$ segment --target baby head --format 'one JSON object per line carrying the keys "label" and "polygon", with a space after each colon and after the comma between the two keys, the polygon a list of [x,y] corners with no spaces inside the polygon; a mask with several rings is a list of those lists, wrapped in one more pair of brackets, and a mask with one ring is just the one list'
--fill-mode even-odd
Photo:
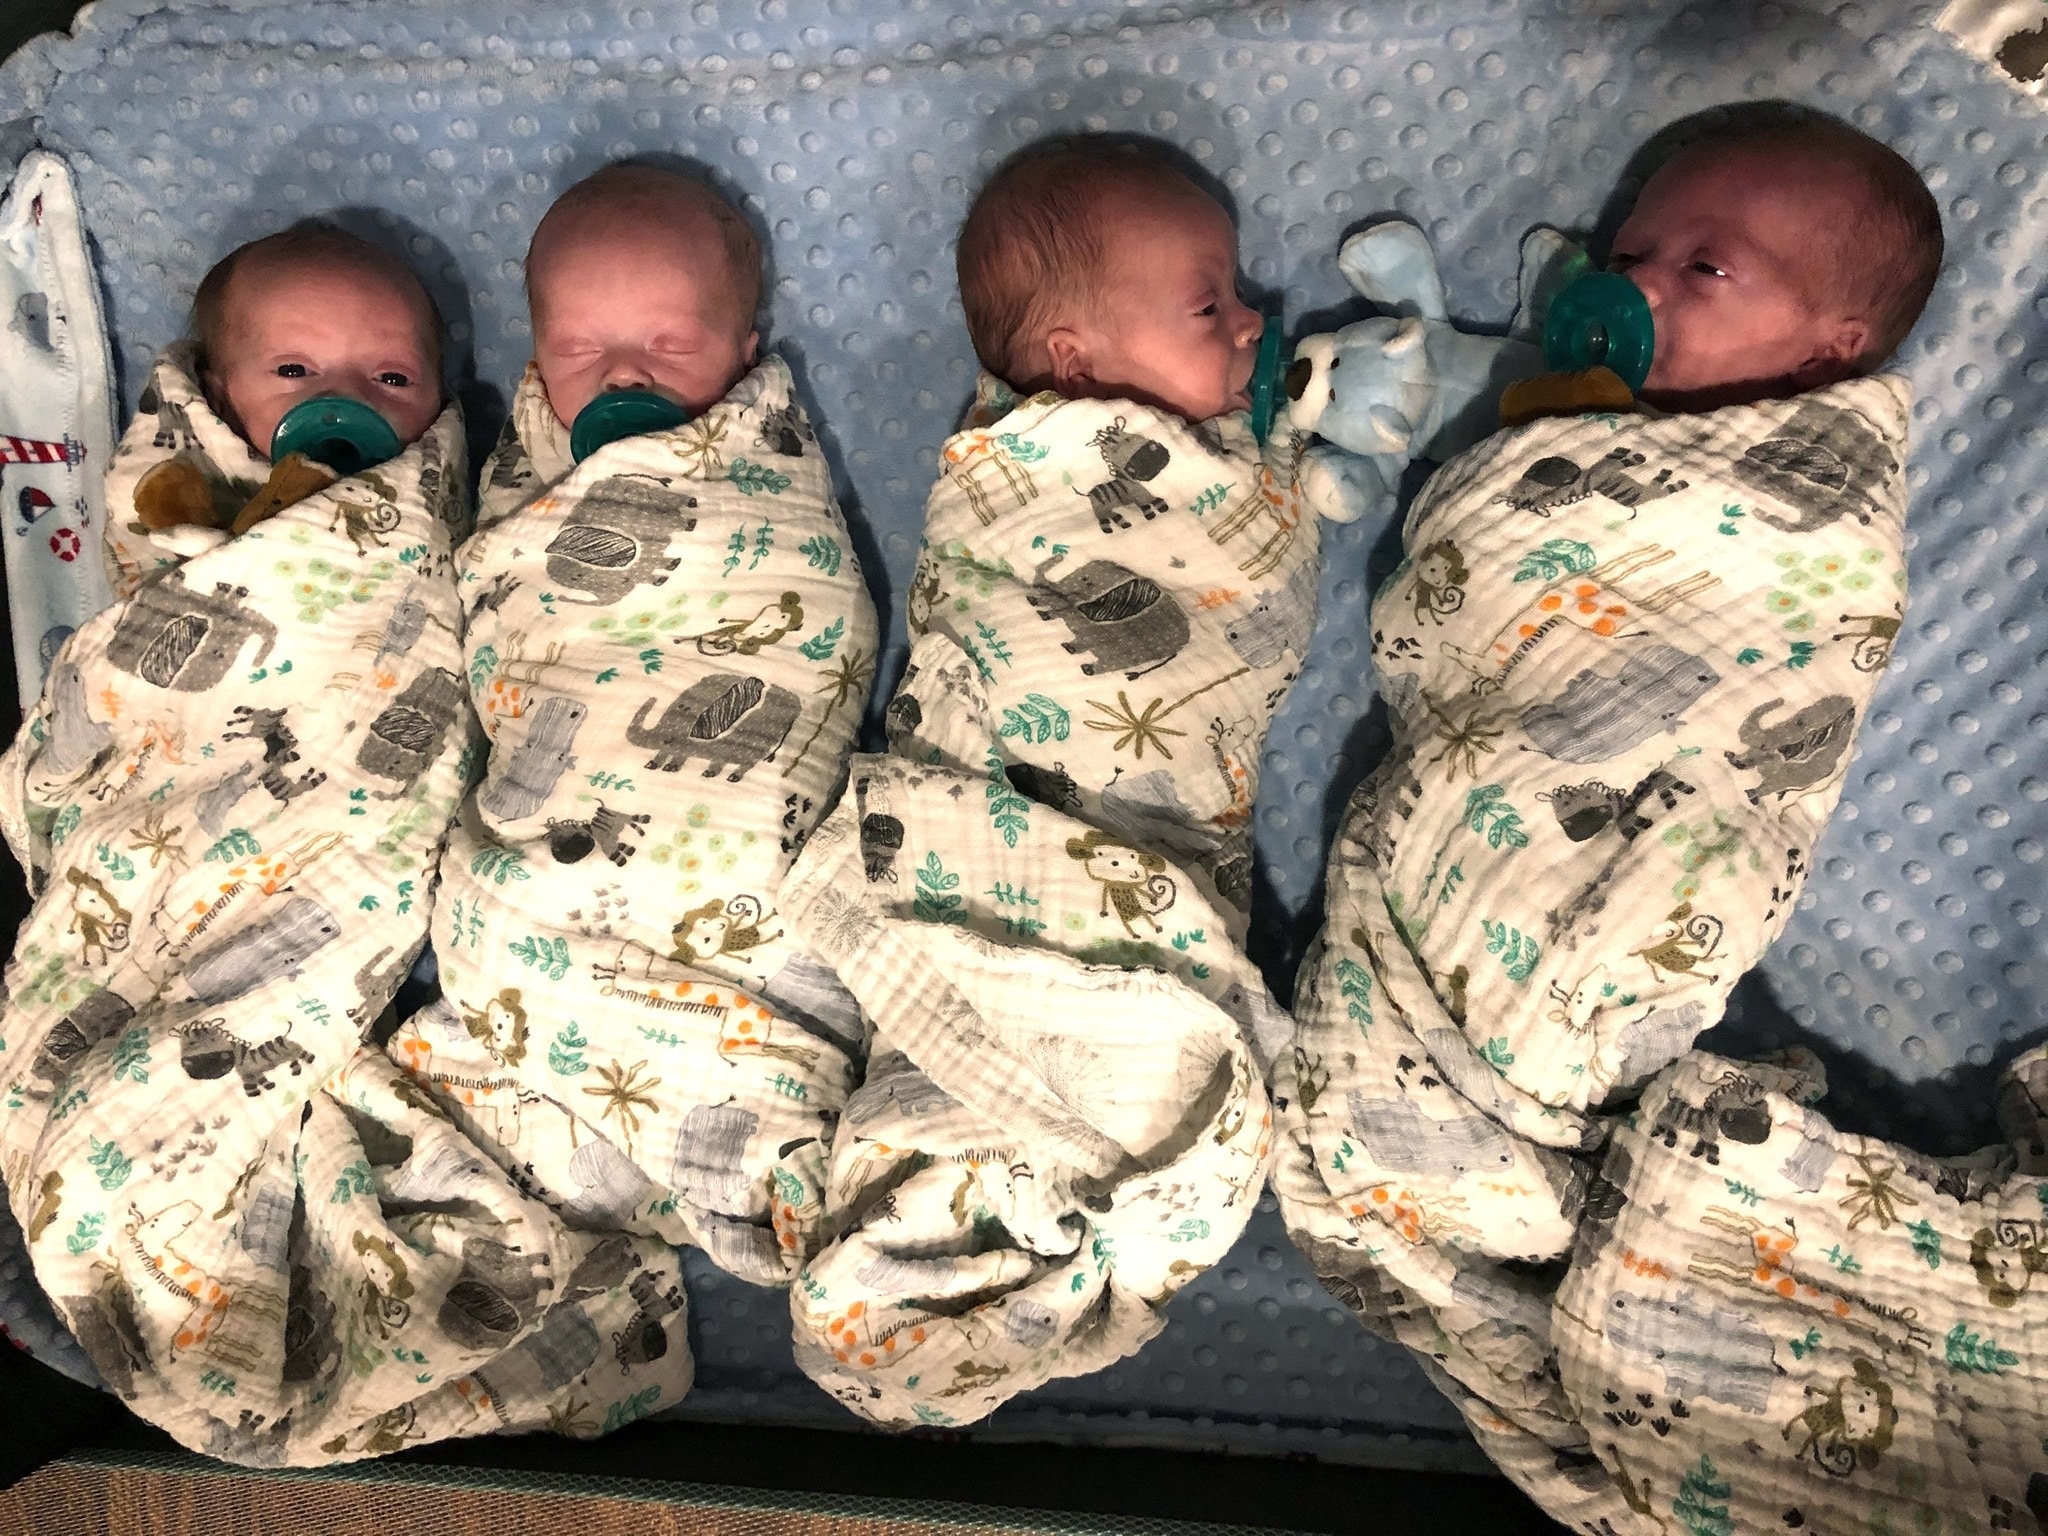
{"label": "baby head", "polygon": [[193,323],[201,385],[213,410],[256,451],[267,455],[278,423],[292,407],[311,397],[346,395],[378,410],[407,445],[420,438],[443,407],[439,318],[418,277],[396,258],[335,226],[309,221],[238,248],[210,269],[195,295]]}
{"label": "baby head", "polygon": [[1610,267],[1636,283],[1650,304],[1656,330],[1653,365],[1641,394],[1648,403],[1670,409],[1698,410],[1793,394],[1875,370],[1896,349],[1920,314],[1940,269],[1944,242],[1934,200],[1916,171],[1894,151],[1845,124],[1817,115],[1738,128],[1690,145],[1651,176],[1611,245]]}
{"label": "baby head", "polygon": [[761,250],[753,231],[724,198],[705,183],[659,167],[625,163],[605,168],[566,191],[543,217],[528,250],[526,273],[536,364],[554,414],[566,426],[597,395],[616,389],[646,389],[697,413],[720,401],[754,362],[759,341],[753,325],[761,287]]}
{"label": "baby head", "polygon": [[1163,156],[1106,138],[1074,137],[1031,146],[1001,166],[975,200],[958,239],[957,270],[966,323],[976,352],[987,370],[1027,393],[1047,388],[1069,396],[1132,399],[1197,421],[1246,406],[1263,321],[1237,297],[1237,235],[1226,210]]}

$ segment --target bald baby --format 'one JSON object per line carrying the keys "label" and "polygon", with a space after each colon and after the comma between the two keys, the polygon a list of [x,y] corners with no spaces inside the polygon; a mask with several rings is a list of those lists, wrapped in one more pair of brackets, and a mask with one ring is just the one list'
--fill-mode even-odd
{"label": "bald baby", "polygon": [[755,235],[733,207],[712,187],[687,176],[650,165],[614,165],[566,190],[544,216],[529,247],[526,274],[536,365],[555,416],[566,426],[598,394],[625,388],[647,389],[697,413],[721,400],[755,360],[759,340],[754,325],[761,284],[761,250]]}

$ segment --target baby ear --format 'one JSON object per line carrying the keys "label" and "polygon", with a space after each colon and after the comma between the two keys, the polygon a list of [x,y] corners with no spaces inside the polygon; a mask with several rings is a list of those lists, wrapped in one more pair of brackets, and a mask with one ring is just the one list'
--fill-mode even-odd
{"label": "baby ear", "polygon": [[1868,320],[1858,315],[1840,319],[1801,370],[1802,382],[1809,388],[1847,378],[1861,371],[1874,330]]}
{"label": "baby ear", "polygon": [[1086,339],[1077,328],[1061,326],[1047,332],[1044,343],[1050,366],[1050,373],[1061,393],[1071,395],[1084,394],[1086,385],[1093,383],[1092,360]]}
{"label": "baby ear", "polygon": [[748,332],[743,348],[743,365],[750,368],[756,364],[759,344],[759,334],[757,330]]}

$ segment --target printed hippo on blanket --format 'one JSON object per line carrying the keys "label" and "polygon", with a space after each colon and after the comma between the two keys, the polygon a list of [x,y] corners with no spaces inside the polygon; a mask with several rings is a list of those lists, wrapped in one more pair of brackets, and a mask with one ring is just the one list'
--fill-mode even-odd
{"label": "printed hippo on blanket", "polygon": [[676,772],[691,758],[706,760],[705,778],[729,767],[728,781],[739,782],[749,770],[765,760],[771,762],[802,715],[802,699],[789,690],[750,676],[714,673],[697,680],[671,701],[651,729],[645,723],[658,699],[647,699],[637,710],[625,733],[633,745],[654,750],[646,766],[652,770]]}
{"label": "printed hippo on blanket", "polygon": [[1303,627],[1313,621],[1321,569],[1316,561],[1299,562],[1281,593],[1262,593],[1251,611],[1227,623],[1224,636],[1242,663],[1255,668],[1264,668],[1277,663],[1286,650],[1299,647]]}
{"label": "printed hippo on blanket", "polygon": [[1859,413],[1811,399],[1801,399],[1775,434],[1751,447],[1730,466],[1735,477],[1763,496],[1748,507],[1751,516],[1782,531],[1799,534],[1818,531],[1848,516],[1867,526],[1873,517],[1874,498],[1897,472],[1897,462],[1881,438]]}
{"label": "printed hippo on blanket", "polygon": [[339,936],[341,927],[329,911],[308,897],[292,896],[269,918],[233,933],[187,957],[183,980],[196,1000],[212,1007],[241,997],[269,980],[295,975],[310,957]]}
{"label": "printed hippo on blanket", "polygon": [[1704,1158],[1709,1165],[1718,1165],[1720,1139],[1751,1145],[1762,1145],[1773,1130],[1762,1085],[1742,1073],[1731,1073],[1714,1085],[1703,1102],[1696,1106],[1674,1093],[1659,1108],[1648,1133],[1674,1151],[1681,1135],[1694,1138],[1688,1155]]}
{"label": "printed hippo on blanket", "polygon": [[1521,714],[1521,726],[1538,750],[1562,762],[1595,763],[1626,752],[1660,731],[1674,731],[1682,722],[1681,715],[1721,681],[1719,674],[1701,658],[1654,641],[1632,649],[1612,674],[1588,668],[1576,673],[1556,700],[1531,706]]}
{"label": "printed hippo on blanket", "polygon": [[122,613],[107,643],[108,663],[159,688],[191,693],[208,691],[222,684],[251,638],[261,642],[248,664],[259,667],[270,653],[278,634],[272,621],[240,604],[248,589],[219,582],[209,594],[189,590],[178,567],[142,587]]}
{"label": "printed hippo on blanket", "polygon": [[1694,1292],[1685,1290],[1666,1300],[1618,1290],[1610,1300],[1604,1320],[1605,1338],[1618,1351],[1662,1370],[1667,1394],[1714,1400],[1752,1414],[1768,1413],[1771,1389],[1778,1375],[1771,1339],[1740,1310],[1703,1307]]}
{"label": "printed hippo on blanket", "polygon": [[1132,680],[1174,659],[1188,644],[1191,633],[1186,615],[1172,597],[1155,582],[1111,560],[1091,560],[1058,581],[1045,579],[1052,562],[1043,563],[1026,599],[1042,620],[1063,620],[1074,638],[1061,646],[1072,655],[1093,657],[1079,668],[1087,676],[1121,670]]}
{"label": "printed hippo on blanket", "polygon": [[573,698],[551,695],[526,714],[526,735],[502,762],[494,754],[486,784],[477,802],[483,811],[501,821],[519,820],[539,813],[563,773],[576,762],[571,749],[587,714],[587,706]]}
{"label": "printed hippo on blanket", "polygon": [[1856,717],[1855,702],[1846,695],[1832,694],[1810,703],[1779,721],[1766,719],[1783,706],[1783,699],[1772,699],[1754,708],[1738,727],[1745,751],[1723,753],[1729,763],[1740,771],[1757,771],[1761,782],[1745,792],[1753,805],[1769,794],[1779,800],[1823,786],[1838,768],[1853,736]]}
{"label": "printed hippo on blanket", "polygon": [[419,672],[399,695],[372,720],[357,752],[356,766],[363,771],[398,783],[396,790],[371,792],[379,799],[397,799],[408,793],[441,753],[447,735],[468,708],[469,698],[464,678],[446,668],[432,667]]}
{"label": "printed hippo on blanket", "polygon": [[736,1104],[694,1106],[685,1116],[678,1134],[670,1180],[671,1186],[698,1206],[728,1214],[746,1215],[751,1191],[745,1168],[745,1148],[761,1122],[757,1113]]}
{"label": "printed hippo on blanket", "polygon": [[1443,1179],[1507,1169],[1514,1164],[1513,1143],[1500,1126],[1483,1115],[1469,1111],[1434,1072],[1404,1054],[1396,1062],[1396,1082],[1404,1097],[1389,1099],[1368,1099],[1360,1089],[1349,1090],[1347,1100],[1350,1128],[1377,1165],[1387,1173]]}
{"label": "printed hippo on blanket", "polygon": [[598,481],[589,488],[545,550],[550,581],[587,592],[589,597],[558,594],[564,601],[602,605],[618,604],[638,585],[663,585],[681,560],[664,556],[670,537],[694,531],[697,519],[682,513],[697,506],[696,498],[670,491],[668,479],[627,474]]}
{"label": "printed hippo on blanket", "polygon": [[1642,453],[1617,447],[1587,469],[1565,456],[1546,456],[1529,465],[1515,485],[1493,499],[1516,509],[1547,518],[1556,509],[1599,495],[1630,509],[1687,488],[1688,481],[1671,479],[1672,470],[1662,469],[1646,482],[1631,473],[1646,463]]}

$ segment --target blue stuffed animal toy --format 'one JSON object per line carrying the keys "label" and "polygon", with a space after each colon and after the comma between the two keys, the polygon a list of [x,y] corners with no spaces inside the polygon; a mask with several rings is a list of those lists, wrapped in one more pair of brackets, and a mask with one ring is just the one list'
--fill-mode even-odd
{"label": "blue stuffed animal toy", "polygon": [[1386,221],[1346,239],[1338,255],[1339,268],[1358,292],[1386,313],[1300,342],[1284,378],[1289,425],[1325,439],[1305,454],[1298,483],[1306,502],[1323,516],[1339,522],[1392,513],[1401,476],[1414,458],[1445,460],[1497,430],[1500,393],[1511,383],[1546,371],[1538,339],[1548,298],[1584,263],[1574,246],[1553,230],[1536,229],[1523,241],[1518,308],[1508,336],[1468,335],[1450,325],[1444,290],[1427,236],[1410,224]]}

